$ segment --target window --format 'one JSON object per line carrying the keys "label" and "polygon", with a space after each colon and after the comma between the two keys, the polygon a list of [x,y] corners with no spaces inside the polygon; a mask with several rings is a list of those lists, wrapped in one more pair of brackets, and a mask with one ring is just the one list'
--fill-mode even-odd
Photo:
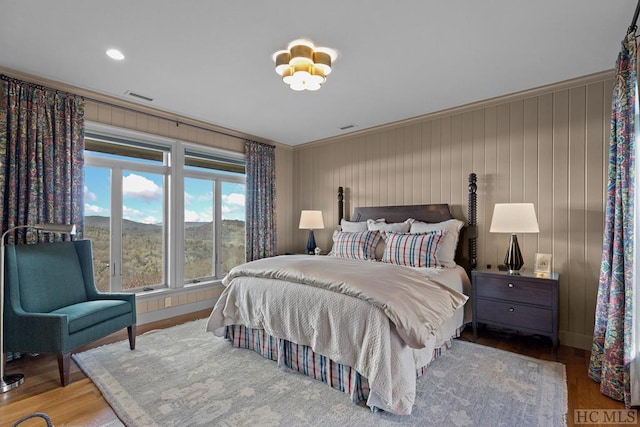
{"label": "window", "polygon": [[[225,161],[193,150],[186,150],[185,155],[184,188],[184,276],[187,281],[194,283],[224,276],[232,267],[245,261],[245,200],[244,165],[230,160]],[[212,240],[210,236],[218,236]]]}
{"label": "window", "polygon": [[92,123],[88,125],[85,140],[85,220],[84,237],[93,240],[94,273],[96,285],[100,291],[139,291],[152,289],[181,287],[185,284],[198,283],[219,279],[233,266],[244,262],[244,155],[184,143]]}

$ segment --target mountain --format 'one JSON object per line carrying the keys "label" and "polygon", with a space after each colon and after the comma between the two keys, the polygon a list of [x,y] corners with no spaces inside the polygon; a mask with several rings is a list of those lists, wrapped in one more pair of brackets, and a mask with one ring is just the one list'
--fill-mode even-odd
{"label": "mountain", "polygon": [[[123,227],[123,231],[133,231],[147,233],[162,232],[162,224],[150,224],[142,223],[125,219],[122,221]],[[85,227],[110,228],[110,217],[96,216],[85,216]]]}
{"label": "mountain", "polygon": [[[123,289],[130,289],[161,284],[163,271],[163,226],[159,224],[146,224],[123,219],[123,260],[122,271]],[[212,276],[214,267],[213,244],[213,222],[187,222],[185,226],[184,260],[185,282],[192,282]],[[110,218],[99,216],[85,216],[84,237],[93,239],[94,273],[96,284],[101,291],[109,291],[110,271]],[[232,267],[245,262],[245,222],[238,220],[222,220],[221,240],[222,252],[219,257],[222,261],[222,275],[229,271]]]}

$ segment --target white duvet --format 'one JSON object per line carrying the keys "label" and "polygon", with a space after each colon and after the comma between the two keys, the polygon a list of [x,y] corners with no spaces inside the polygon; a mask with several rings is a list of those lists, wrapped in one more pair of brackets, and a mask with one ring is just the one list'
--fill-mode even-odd
{"label": "white duvet", "polygon": [[265,330],[270,335],[311,347],[314,351],[342,364],[351,366],[369,380],[370,392],[367,404],[398,414],[410,414],[415,398],[416,368],[429,363],[434,348],[442,344],[462,323],[462,309],[467,297],[461,293],[468,281],[463,269],[417,269],[387,264],[330,257],[283,256],[256,261],[234,268],[223,282],[226,287],[213,310],[206,330],[223,337],[225,327],[234,324]]}

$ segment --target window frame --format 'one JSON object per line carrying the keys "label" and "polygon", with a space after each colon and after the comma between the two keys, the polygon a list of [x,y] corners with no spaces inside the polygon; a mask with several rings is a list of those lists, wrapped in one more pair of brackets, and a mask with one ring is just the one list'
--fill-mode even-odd
{"label": "window frame", "polygon": [[[184,168],[182,172],[182,182],[184,186],[184,178],[190,178],[208,180],[214,181],[214,229],[217,237],[220,232],[220,238],[215,239],[213,251],[214,257],[215,275],[211,279],[188,283],[187,282],[186,286],[222,279],[223,261],[220,255],[222,252],[222,241],[221,237],[222,229],[222,186],[223,182],[245,185],[245,196],[246,194],[246,176],[233,175],[229,175],[212,170],[208,171],[201,169],[190,169]],[[203,147],[188,143],[184,143],[182,152],[183,156],[188,152],[191,154],[200,154],[205,157],[214,154],[220,155],[220,150],[202,150]],[[182,210],[183,216],[184,214],[184,188],[183,187]],[[182,262],[182,276],[184,279],[184,262]],[[184,234],[181,241],[184,245]],[[184,216],[182,223],[184,224]],[[242,157],[244,161],[244,154]]]}
{"label": "window frame", "polygon": [[[163,237],[163,279],[165,283],[152,287],[155,289],[178,289],[221,281],[222,259],[216,255],[215,267],[216,277],[194,283],[185,283],[184,272],[184,211],[185,207],[184,188],[184,177],[215,179],[214,209],[215,229],[214,254],[220,254],[222,247],[222,182],[240,183],[246,185],[245,176],[233,175],[213,171],[190,170],[185,167],[185,155],[201,154],[205,158],[226,158],[233,162],[245,162],[245,154],[222,149],[98,123],[86,121],[85,126],[85,138],[122,143],[139,144],[145,147],[158,147],[166,152],[164,165],[157,165],[119,159],[117,160],[89,155],[85,156],[85,166],[108,167],[112,172],[118,168],[122,180],[122,170],[131,170],[152,173],[162,172],[164,178],[163,193],[164,200],[163,205],[164,224]],[[112,221],[110,236],[111,246],[122,247],[122,235],[121,224],[115,234]],[[114,197],[114,186],[112,182],[111,206],[122,206],[122,191]],[[114,249],[111,249],[110,256],[113,263]],[[135,288],[134,292],[143,292],[142,288]],[[111,292],[118,291],[112,287]]]}

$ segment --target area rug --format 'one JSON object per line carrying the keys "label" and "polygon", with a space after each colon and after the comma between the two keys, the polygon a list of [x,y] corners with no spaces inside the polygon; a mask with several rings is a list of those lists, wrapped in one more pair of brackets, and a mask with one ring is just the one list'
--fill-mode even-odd
{"label": "area rug", "polygon": [[284,368],[250,350],[234,348],[227,342],[205,331],[205,319],[166,329],[154,331],[138,337],[135,351],[130,351],[126,341],[95,348],[72,357],[97,386],[123,423],[128,426],[321,426],[426,426],[557,426],[566,425],[567,395],[564,365],[535,359],[492,348],[457,340],[449,351],[433,362],[426,374],[418,380],[416,403],[410,416],[398,416],[383,412],[372,412],[366,406],[353,404],[347,395],[320,382]]}

